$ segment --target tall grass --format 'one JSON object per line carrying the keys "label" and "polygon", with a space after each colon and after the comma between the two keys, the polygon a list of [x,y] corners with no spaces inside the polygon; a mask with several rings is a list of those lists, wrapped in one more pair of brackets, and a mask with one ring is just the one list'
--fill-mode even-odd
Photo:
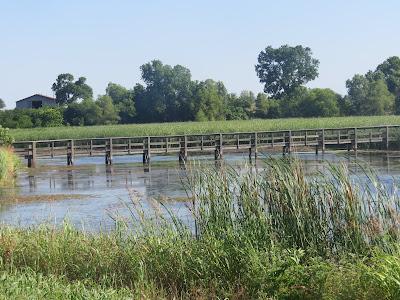
{"label": "tall grass", "polygon": [[400,264],[398,198],[397,192],[386,187],[370,172],[366,171],[362,176],[354,176],[344,167],[331,166],[322,173],[313,177],[306,177],[299,161],[287,159],[278,160],[270,159],[265,170],[246,168],[238,171],[223,166],[219,168],[194,168],[187,180],[188,195],[192,201],[193,223],[188,225],[162,205],[153,204],[154,212],[150,214],[142,210],[140,199],[134,199],[127,209],[131,210],[132,222],[116,221],[116,230],[109,233],[90,234],[79,231],[66,224],[60,229],[44,226],[28,229],[0,227],[0,269],[11,274],[30,268],[34,273],[62,279],[70,283],[85,282],[98,285],[102,288],[129,289],[134,297],[139,298],[145,295],[150,298],[167,297],[205,299],[209,298],[264,299],[268,298],[289,299],[398,299],[400,288]]}
{"label": "tall grass", "polygon": [[16,175],[17,168],[19,164],[19,161],[17,157],[13,152],[11,148],[5,147],[1,147],[0,150],[0,185],[7,185],[13,183]]}
{"label": "tall grass", "polygon": [[324,172],[314,177],[306,178],[302,165],[297,159],[270,159],[267,163],[267,168],[259,172],[249,168],[240,173],[233,169],[225,169],[215,172],[205,171],[195,172],[192,194],[198,204],[196,218],[198,229],[202,234],[210,234],[222,239],[229,235],[239,240],[243,238],[259,243],[261,247],[270,247],[275,244],[291,248],[313,249],[321,255],[331,255],[342,252],[361,253],[375,246],[386,249],[395,242],[399,242],[400,216],[400,199],[395,186],[389,186],[381,181],[370,170],[364,170],[362,176],[351,174],[345,165],[330,165]]}
{"label": "tall grass", "polygon": [[118,125],[71,127],[20,129],[13,129],[9,131],[17,141],[32,140],[61,139],[67,139],[105,137],[120,137],[170,135],[205,133],[234,132],[245,132],[299,129],[328,128],[353,127],[363,126],[396,125],[400,124],[400,116],[352,116],[350,117],[310,118],[290,118],[286,119],[252,120],[219,121],[205,122],[187,122],[140,124]]}

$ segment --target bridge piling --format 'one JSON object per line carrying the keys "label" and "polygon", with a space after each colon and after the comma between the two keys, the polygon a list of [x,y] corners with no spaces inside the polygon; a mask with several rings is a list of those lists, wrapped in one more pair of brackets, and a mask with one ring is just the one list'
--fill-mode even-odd
{"label": "bridge piling", "polygon": [[70,140],[67,145],[67,166],[72,166],[74,163],[74,140]]}
{"label": "bridge piling", "polygon": [[32,142],[32,143],[28,145],[28,148],[27,155],[25,156],[27,160],[27,164],[28,168],[34,168],[36,165],[36,142]]}

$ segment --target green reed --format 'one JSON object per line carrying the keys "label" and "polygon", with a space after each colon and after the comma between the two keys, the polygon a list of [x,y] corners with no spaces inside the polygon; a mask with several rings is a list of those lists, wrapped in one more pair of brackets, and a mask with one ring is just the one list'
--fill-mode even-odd
{"label": "green reed", "polygon": [[[400,254],[398,228],[398,197],[371,172],[366,170],[359,175],[352,174],[343,166],[329,166],[320,173],[306,176],[301,163],[294,159],[268,159],[263,170],[244,165],[240,170],[224,166],[213,168],[194,165],[183,180],[189,196],[188,201],[193,223],[188,225],[162,203],[152,199],[153,212],[142,209],[142,200],[132,193],[132,201],[125,205],[132,219],[124,220],[115,216],[116,227],[115,231],[92,234],[78,230],[67,224],[59,228],[43,225],[35,228],[19,229],[4,226],[0,228],[0,270],[18,283],[26,270],[64,284],[98,290],[105,293],[114,289],[122,299],[127,292],[134,299],[178,298],[205,299],[213,298],[256,299],[350,299],[398,299],[400,287]],[[24,279],[21,287],[31,284]]]}

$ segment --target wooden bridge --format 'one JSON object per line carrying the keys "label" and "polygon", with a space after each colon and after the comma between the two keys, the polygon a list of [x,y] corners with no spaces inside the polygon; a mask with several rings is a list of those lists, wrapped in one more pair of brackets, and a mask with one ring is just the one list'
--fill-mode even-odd
{"label": "wooden bridge", "polygon": [[390,143],[400,141],[400,125],[387,126],[317,129],[287,130],[271,131],[204,134],[157,136],[97,138],[27,141],[20,141],[13,143],[14,150],[20,156],[25,158],[29,167],[34,167],[37,158],[44,158],[65,157],[67,165],[73,165],[74,158],[86,156],[104,156],[106,164],[112,164],[113,156],[128,155],[142,155],[144,164],[150,163],[151,155],[176,154],[181,162],[186,162],[189,153],[213,153],[216,160],[220,160],[225,152],[248,152],[250,159],[254,156],[256,159],[258,151],[267,151],[278,147],[282,149],[283,154],[287,154],[304,147],[315,148],[316,154],[319,150],[323,152],[329,147],[352,149],[356,152],[359,144],[371,144],[378,145],[384,149],[388,149]]}

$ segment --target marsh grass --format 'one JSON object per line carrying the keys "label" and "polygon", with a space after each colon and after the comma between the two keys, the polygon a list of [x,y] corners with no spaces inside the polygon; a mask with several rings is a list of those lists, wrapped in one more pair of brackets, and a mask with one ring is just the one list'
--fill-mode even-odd
{"label": "marsh grass", "polygon": [[201,134],[227,132],[244,132],[303,129],[326,128],[338,128],[368,126],[391,125],[396,125],[400,124],[400,116],[353,116],[349,117],[311,118],[262,119],[225,121],[189,122],[153,123],[145,124],[107,125],[97,126],[65,127],[58,127],[23,129],[13,129],[9,131],[17,141],[32,140],[61,139],[116,137],[150,136],[167,135],[194,134]]}
{"label": "marsh grass", "polygon": [[322,173],[306,178],[302,166],[296,159],[269,159],[264,170],[245,167],[239,171],[225,166],[217,168],[195,166],[184,181],[192,204],[193,223],[188,225],[161,203],[154,202],[152,214],[145,211],[139,198],[132,194],[132,202],[126,206],[132,218],[127,222],[115,217],[116,229],[112,232],[94,234],[78,231],[67,223],[59,229],[44,225],[29,229],[2,227],[0,231],[0,269],[11,274],[29,269],[45,278],[55,278],[72,285],[81,283],[85,288],[94,285],[102,289],[128,290],[132,298],[177,298],[208,299],[212,298],[255,299],[398,299],[400,288],[400,254],[398,229],[398,196],[395,188],[388,189],[373,173],[367,170],[361,175],[352,174],[343,166],[330,166]]}
{"label": "marsh grass", "polygon": [[8,185],[13,183],[15,178],[17,169],[19,165],[19,161],[18,157],[14,154],[11,148],[5,147],[1,147],[0,150],[0,185]]}

